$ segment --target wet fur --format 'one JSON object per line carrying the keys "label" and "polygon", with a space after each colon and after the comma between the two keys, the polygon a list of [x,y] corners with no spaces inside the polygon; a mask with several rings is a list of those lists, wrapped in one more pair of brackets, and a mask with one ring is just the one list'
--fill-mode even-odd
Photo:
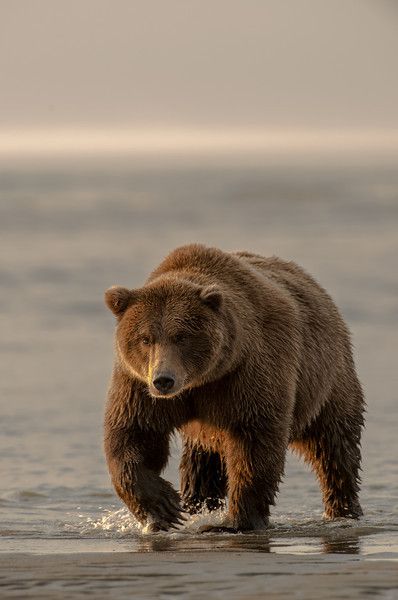
{"label": "wet fur", "polygon": [[[364,400],[353,362],[349,332],[336,306],[322,287],[296,264],[243,252],[232,254],[199,245],[189,245],[173,251],[150,276],[143,290],[151,288],[173,297],[173,288],[184,281],[221,290],[222,302],[212,307],[218,327],[207,332],[214,346],[216,359],[203,372],[199,350],[197,354],[197,370],[191,386],[172,398],[152,398],[144,381],[127,367],[117,354],[105,416],[105,450],[112,481],[119,496],[142,523],[151,523],[154,529],[167,529],[178,524],[182,508],[178,493],[160,475],[168,460],[170,434],[177,429],[182,433],[184,448],[180,469],[182,505],[192,513],[207,507],[211,510],[223,505],[228,494],[228,517],[225,525],[236,530],[247,530],[265,527],[283,474],[286,452],[289,446],[311,465],[320,482],[327,518],[359,517],[362,513],[359,501],[360,438],[363,425]],[[120,309],[117,340],[123,340],[132,324],[127,303]],[[173,316],[173,304],[169,299],[168,310]],[[195,364],[188,367],[195,373]]]}

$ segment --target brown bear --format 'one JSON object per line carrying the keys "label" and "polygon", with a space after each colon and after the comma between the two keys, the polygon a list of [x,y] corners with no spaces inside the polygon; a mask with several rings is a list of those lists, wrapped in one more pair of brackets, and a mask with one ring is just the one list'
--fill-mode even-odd
{"label": "brown bear", "polygon": [[[167,529],[180,523],[185,511],[193,513],[205,507],[211,510],[222,506],[227,495],[227,519],[221,528],[230,531],[252,530],[266,527],[284,469],[286,451],[289,446],[302,455],[315,471],[320,481],[327,518],[348,517],[356,518],[362,514],[358,499],[361,431],[363,424],[364,400],[353,362],[349,331],[332,299],[316,281],[295,263],[244,252],[230,253],[193,243],[174,250],[149,277],[141,289],[110,288],[105,295],[107,305],[117,317],[116,338],[116,357],[105,415],[105,451],[112,480],[117,493],[137,519],[154,531]],[[184,445],[181,466],[181,494],[159,475],[168,461],[170,436],[175,429],[181,433]]]}

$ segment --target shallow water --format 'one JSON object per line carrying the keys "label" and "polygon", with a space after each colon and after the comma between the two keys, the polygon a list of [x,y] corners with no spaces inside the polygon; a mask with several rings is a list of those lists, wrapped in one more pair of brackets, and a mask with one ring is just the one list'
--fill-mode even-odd
{"label": "shallow water", "polygon": [[[73,167],[64,165],[35,168],[9,168],[0,172],[1,296],[2,334],[0,342],[1,429],[0,454],[2,481],[0,496],[0,552],[65,553],[85,552],[216,551],[306,554],[356,554],[369,558],[398,559],[398,491],[397,462],[398,400],[397,341],[398,171],[385,168],[248,168],[172,168],[107,165]],[[139,286],[151,268],[174,246],[195,240],[229,249],[247,249],[298,261],[320,280],[338,302],[353,332],[358,370],[369,403],[363,445],[363,483],[361,497],[365,515],[359,522],[323,523],[320,493],[313,474],[291,455],[269,530],[257,535],[198,535],[198,527],[207,521],[219,522],[221,513],[193,518],[178,532],[146,536],[115,496],[108,479],[102,453],[102,420],[103,404],[112,364],[112,318],[103,305],[103,291],[112,284]],[[176,438],[166,476],[177,485],[179,444]]]}

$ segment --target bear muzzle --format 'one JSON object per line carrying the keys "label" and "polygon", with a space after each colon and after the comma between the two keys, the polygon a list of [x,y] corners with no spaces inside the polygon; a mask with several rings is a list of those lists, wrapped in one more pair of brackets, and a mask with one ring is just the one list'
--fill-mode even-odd
{"label": "bear muzzle", "polygon": [[152,379],[149,384],[149,391],[152,396],[157,397],[173,396],[180,392],[184,384],[184,382],[174,374],[168,371],[161,371],[155,373]]}

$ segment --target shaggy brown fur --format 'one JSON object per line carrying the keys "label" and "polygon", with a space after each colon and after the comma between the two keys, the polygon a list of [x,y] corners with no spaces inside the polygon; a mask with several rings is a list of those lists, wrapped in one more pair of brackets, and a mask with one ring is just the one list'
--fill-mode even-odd
{"label": "shaggy brown fur", "polygon": [[[166,529],[179,523],[183,508],[195,512],[204,507],[211,509],[220,507],[228,494],[228,517],[224,527],[233,530],[248,530],[265,527],[283,472],[288,444],[309,462],[319,478],[327,517],[357,517],[362,514],[358,499],[361,429],[363,425],[364,400],[354,367],[348,330],[338,310],[328,294],[304,271],[294,263],[242,252],[232,254],[199,245],[189,245],[174,250],[150,276],[145,285],[137,290],[115,287],[106,292],[106,302],[117,317],[116,358],[105,416],[105,451],[112,480],[118,494],[138,520],[155,530]],[[168,460],[170,434],[177,429],[182,433],[184,448],[181,464],[181,497],[160,475]]]}

